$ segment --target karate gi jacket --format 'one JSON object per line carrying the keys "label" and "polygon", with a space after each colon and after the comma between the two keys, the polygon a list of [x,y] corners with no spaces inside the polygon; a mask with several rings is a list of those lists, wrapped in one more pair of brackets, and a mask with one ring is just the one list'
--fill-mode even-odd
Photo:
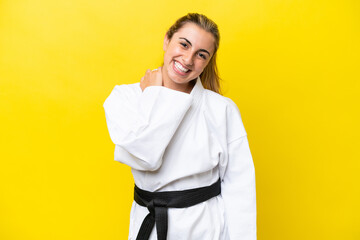
{"label": "karate gi jacket", "polygon": [[[152,191],[175,191],[208,186],[221,178],[221,194],[202,203],[186,208],[168,208],[168,227],[167,240],[255,240],[257,234],[256,213],[255,171],[246,133],[238,108],[232,100],[204,88],[199,76],[190,94],[170,89],[163,86],[150,86],[141,91],[140,83],[117,85],[105,101],[104,105],[106,120],[111,139],[115,145],[115,160],[130,166],[136,185],[143,190]],[[135,239],[143,220],[148,213],[148,208],[138,205],[134,200],[130,214],[129,239]],[[150,236],[151,240],[157,240],[155,227]]]}

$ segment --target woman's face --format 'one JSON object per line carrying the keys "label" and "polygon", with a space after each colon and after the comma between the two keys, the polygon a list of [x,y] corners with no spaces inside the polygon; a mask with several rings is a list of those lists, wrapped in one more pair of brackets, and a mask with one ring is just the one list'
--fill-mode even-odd
{"label": "woman's face", "polygon": [[187,23],[175,33],[170,40],[165,36],[163,48],[165,52],[164,57],[163,75],[165,84],[175,86],[179,88],[187,86],[190,81],[196,79],[203,71],[209,62],[214,52],[214,46],[215,40],[212,34],[204,30],[193,23]]}

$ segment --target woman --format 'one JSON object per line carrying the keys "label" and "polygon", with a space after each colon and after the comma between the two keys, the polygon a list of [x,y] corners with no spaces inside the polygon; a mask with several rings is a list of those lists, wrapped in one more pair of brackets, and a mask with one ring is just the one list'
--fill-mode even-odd
{"label": "woman", "polygon": [[216,55],[219,44],[219,32],[216,24],[205,16],[200,14],[188,14],[175,22],[168,31],[164,39],[164,65],[152,71],[147,70],[140,83],[116,85],[104,104],[106,119],[111,138],[115,145],[115,159],[131,167],[136,186],[130,217],[129,239],[208,240],[256,240],[256,206],[255,173],[252,157],[249,149],[247,137],[238,108],[233,101],[219,94],[219,78],[217,74]]}

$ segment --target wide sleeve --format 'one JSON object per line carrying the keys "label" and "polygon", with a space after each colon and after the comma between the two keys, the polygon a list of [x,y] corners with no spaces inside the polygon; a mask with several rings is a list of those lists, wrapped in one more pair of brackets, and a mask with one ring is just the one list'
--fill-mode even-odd
{"label": "wide sleeve", "polygon": [[220,166],[222,182],[221,189],[221,194],[224,201],[226,219],[230,240],[257,240],[257,219],[256,198],[255,175],[255,170],[253,161],[249,146],[247,135],[242,121],[240,112],[236,105],[233,101],[229,100],[230,105],[228,106],[227,113],[227,155]]}
{"label": "wide sleeve", "polygon": [[242,137],[234,140],[228,144],[228,161],[222,181],[222,195],[225,205],[225,212],[229,235],[231,240],[235,240],[239,239],[246,240],[257,240],[257,229],[256,220],[257,216],[256,203],[255,174],[254,166],[248,143],[247,136]]}
{"label": "wide sleeve", "polygon": [[111,139],[115,145],[115,160],[124,163],[137,170],[149,171],[153,171],[159,168],[162,163],[162,157],[167,146],[190,106],[192,101],[192,95],[160,86],[150,86],[140,93],[135,91],[127,85],[118,85],[113,90],[110,95],[105,101],[103,107],[104,107],[107,126],[110,134]]}

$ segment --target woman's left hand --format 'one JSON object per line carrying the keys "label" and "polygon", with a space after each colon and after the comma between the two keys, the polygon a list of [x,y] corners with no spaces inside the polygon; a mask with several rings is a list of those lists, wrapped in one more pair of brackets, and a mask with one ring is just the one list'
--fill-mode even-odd
{"label": "woman's left hand", "polygon": [[162,72],[162,67],[157,68],[159,69],[155,69],[151,71],[150,69],[147,69],[144,77],[141,78],[140,85],[140,86],[143,92],[145,88],[149,86],[161,86],[163,85]]}

